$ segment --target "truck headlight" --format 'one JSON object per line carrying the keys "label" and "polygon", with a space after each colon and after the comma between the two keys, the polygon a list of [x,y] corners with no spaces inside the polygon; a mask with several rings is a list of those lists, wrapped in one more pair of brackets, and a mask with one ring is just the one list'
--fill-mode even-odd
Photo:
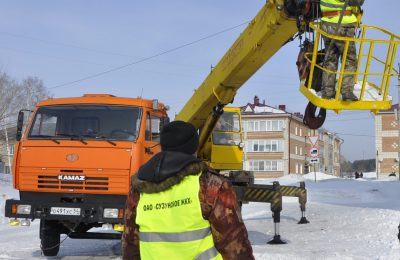
{"label": "truck headlight", "polygon": [[17,205],[17,214],[30,214],[31,212],[31,205]]}
{"label": "truck headlight", "polygon": [[115,208],[105,208],[103,212],[103,217],[106,218],[118,218],[118,214],[119,210]]}

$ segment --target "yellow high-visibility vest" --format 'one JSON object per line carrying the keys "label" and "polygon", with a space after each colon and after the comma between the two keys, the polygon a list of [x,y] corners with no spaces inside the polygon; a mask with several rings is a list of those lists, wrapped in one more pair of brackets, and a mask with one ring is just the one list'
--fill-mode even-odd
{"label": "yellow high-visibility vest", "polygon": [[[320,19],[323,21],[333,23],[338,23],[339,21],[340,13],[343,9],[344,5],[344,2],[337,0],[320,0],[320,5],[322,13],[327,12],[333,12],[337,11],[337,15],[329,16],[324,16]],[[355,14],[353,13],[350,15],[343,15],[342,19],[341,24],[346,24],[355,23],[357,22],[357,18]],[[354,7],[348,6],[347,5],[346,10],[347,11],[353,11]]]}
{"label": "yellow high-visibility vest", "polygon": [[222,255],[215,249],[209,221],[203,219],[199,196],[200,185],[199,180],[200,174],[187,176],[178,184],[173,186],[167,190],[157,193],[141,193],[139,202],[137,208],[136,222],[139,227],[140,249],[140,255],[142,260],[157,259],[196,259],[200,260],[211,259],[222,260]]}

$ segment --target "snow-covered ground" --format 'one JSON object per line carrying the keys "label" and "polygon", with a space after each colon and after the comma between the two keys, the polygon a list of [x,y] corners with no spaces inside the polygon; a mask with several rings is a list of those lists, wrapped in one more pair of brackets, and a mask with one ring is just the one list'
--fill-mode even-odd
{"label": "snow-covered ground", "polygon": [[[288,243],[283,245],[272,245],[266,244],[274,235],[272,218],[269,205],[264,203],[251,203],[243,206],[243,217],[247,227],[256,259],[345,259],[363,259],[396,260],[400,259],[400,246],[397,236],[400,217],[400,182],[394,177],[382,180],[374,180],[375,173],[364,173],[364,179],[349,179],[337,178],[319,173],[304,176],[290,175],[277,180],[283,185],[296,185],[300,180],[305,180],[308,193],[308,199],[306,216],[310,223],[302,225],[297,224],[300,217],[300,210],[296,198],[284,198],[280,229],[281,238]],[[11,180],[0,173],[0,259],[44,259],[40,254],[38,232],[38,221],[34,221],[30,227],[12,227],[8,225],[8,219],[4,218],[4,203],[5,199],[18,196],[16,191],[12,189]],[[59,257],[50,259],[120,259],[120,245],[119,241],[95,240],[76,240],[67,238],[63,243],[60,250]],[[258,180],[258,183],[270,184],[273,180]]]}

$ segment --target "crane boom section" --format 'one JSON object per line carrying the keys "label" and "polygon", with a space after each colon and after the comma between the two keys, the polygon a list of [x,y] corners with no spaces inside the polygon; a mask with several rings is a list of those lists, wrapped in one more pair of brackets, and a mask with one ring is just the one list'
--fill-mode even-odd
{"label": "crane boom section", "polygon": [[232,102],[238,89],[265,63],[297,32],[296,21],[288,16],[284,11],[283,4],[283,0],[269,0],[253,19],[212,71],[201,85],[195,92],[176,117],[176,120],[181,120],[192,123],[197,128],[203,128],[210,113],[215,106],[219,103],[225,105]]}

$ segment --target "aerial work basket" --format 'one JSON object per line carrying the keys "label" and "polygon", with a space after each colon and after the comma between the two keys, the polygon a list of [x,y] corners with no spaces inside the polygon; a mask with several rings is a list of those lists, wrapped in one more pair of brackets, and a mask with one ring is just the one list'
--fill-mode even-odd
{"label": "aerial work basket", "polygon": [[[379,110],[386,110],[392,107],[392,98],[388,93],[391,77],[400,75],[394,68],[397,48],[400,43],[400,37],[388,31],[374,26],[362,25],[360,28],[360,37],[348,38],[328,34],[320,29],[320,23],[311,23],[310,26],[315,33],[314,45],[310,52],[306,52],[304,57],[309,64],[309,74],[305,77],[301,78],[300,92],[310,101],[310,105],[324,109],[334,110],[337,114],[342,110],[370,110],[374,113],[378,113]],[[319,50],[323,49],[322,36],[330,38],[336,41],[344,41],[344,50],[338,67],[338,71],[332,71],[324,68],[323,62],[325,53]],[[336,93],[334,99],[324,99],[320,90],[321,73],[330,73],[335,75],[336,79]],[[341,100],[341,92],[344,75],[354,75],[354,93],[357,97],[359,101],[345,101]],[[345,67],[349,46],[354,41],[358,54],[358,66],[356,72],[349,72],[345,70]]]}

